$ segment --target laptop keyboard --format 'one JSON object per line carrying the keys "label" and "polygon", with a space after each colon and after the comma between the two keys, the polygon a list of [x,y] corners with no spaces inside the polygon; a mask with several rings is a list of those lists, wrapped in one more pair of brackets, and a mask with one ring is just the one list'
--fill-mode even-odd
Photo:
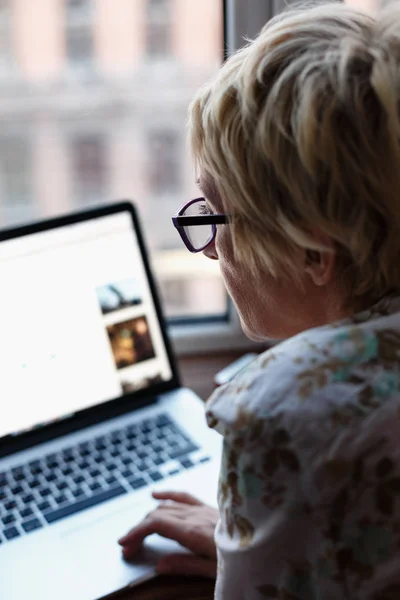
{"label": "laptop keyboard", "polygon": [[0,544],[14,539],[106,501],[139,489],[201,463],[210,460],[209,456],[196,454],[199,449],[168,415],[162,413],[153,420],[147,419],[51,454],[4,472],[0,472]]}

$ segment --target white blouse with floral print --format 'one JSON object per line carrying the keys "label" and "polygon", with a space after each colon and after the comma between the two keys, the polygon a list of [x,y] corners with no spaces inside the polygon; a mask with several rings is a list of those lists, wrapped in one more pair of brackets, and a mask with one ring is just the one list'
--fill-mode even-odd
{"label": "white blouse with floral print", "polygon": [[224,448],[219,488],[220,519],[215,536],[218,553],[218,573],[215,596],[219,600],[260,600],[264,599],[297,600],[400,600],[400,298],[393,296],[381,301],[371,309],[346,320],[304,332],[282,343],[261,355],[230,383],[215,391],[207,403],[206,415],[209,424],[224,436]]}

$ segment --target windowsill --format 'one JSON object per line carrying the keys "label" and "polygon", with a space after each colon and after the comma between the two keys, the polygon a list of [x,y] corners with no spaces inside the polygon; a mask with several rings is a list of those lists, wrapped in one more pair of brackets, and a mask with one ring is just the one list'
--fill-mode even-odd
{"label": "windowsill", "polygon": [[253,342],[246,337],[242,331],[238,323],[227,322],[215,323],[216,322],[203,323],[199,322],[198,324],[188,325],[172,325],[168,327],[174,350],[178,356],[182,356],[212,352],[231,350],[250,350],[261,351],[265,348],[265,344],[257,343]]}

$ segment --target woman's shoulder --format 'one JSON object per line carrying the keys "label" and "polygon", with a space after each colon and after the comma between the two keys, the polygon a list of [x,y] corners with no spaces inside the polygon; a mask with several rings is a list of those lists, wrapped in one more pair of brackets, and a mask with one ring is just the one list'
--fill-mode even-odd
{"label": "woman's shoulder", "polygon": [[341,411],[354,414],[365,412],[389,397],[400,391],[400,312],[394,314],[374,315],[369,318],[365,316],[306,331],[270,349],[261,355],[243,372],[231,382],[214,393],[207,405],[207,416],[209,424],[224,433],[226,428],[238,430],[248,428],[249,419],[275,420],[284,413],[286,419],[307,420],[311,417],[316,421],[328,418],[335,420]]}

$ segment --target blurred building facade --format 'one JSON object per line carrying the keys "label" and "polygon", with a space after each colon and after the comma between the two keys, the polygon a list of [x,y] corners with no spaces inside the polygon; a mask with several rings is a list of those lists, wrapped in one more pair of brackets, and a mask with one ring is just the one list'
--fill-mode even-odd
{"label": "blurred building facade", "polygon": [[196,194],[195,178],[185,140],[185,127],[187,107],[196,89],[213,74],[221,63],[223,54],[223,27],[222,0],[62,0],[0,0],[0,226],[18,223],[123,198],[133,198],[139,206],[169,314],[207,314],[225,311],[226,297],[213,261],[188,263],[169,218],[183,203]]}

